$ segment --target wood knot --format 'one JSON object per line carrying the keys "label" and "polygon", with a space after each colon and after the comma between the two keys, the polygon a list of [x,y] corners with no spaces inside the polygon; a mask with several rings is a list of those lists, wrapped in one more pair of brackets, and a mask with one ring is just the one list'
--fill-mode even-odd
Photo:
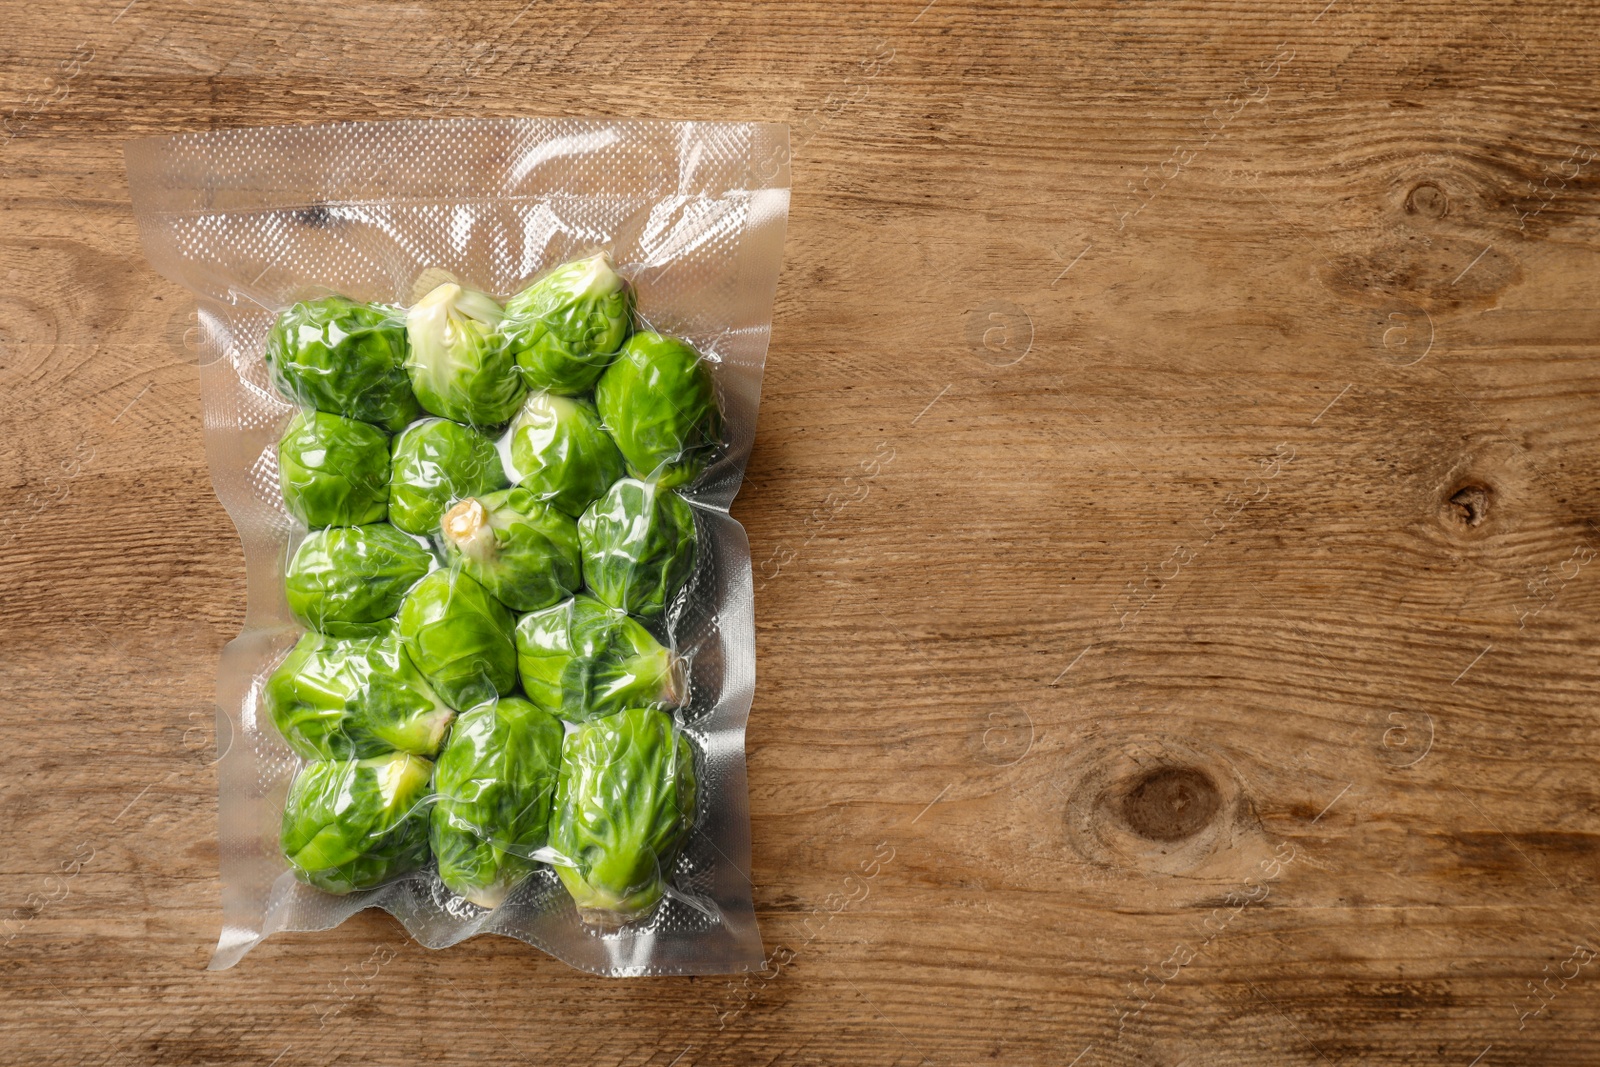
{"label": "wood knot", "polygon": [[1216,816],[1221,806],[1221,794],[1212,779],[1202,771],[1189,767],[1163,767],[1148,774],[1134,784],[1123,798],[1122,807],[1123,818],[1134,832],[1147,839],[1165,842],[1179,841],[1193,836]]}
{"label": "wood knot", "polygon": [[1236,770],[1222,753],[1200,743],[1168,734],[1140,734],[1109,739],[1103,744],[1075,751],[1066,774],[1076,780],[1069,793],[1064,816],[1068,844],[1088,862],[1114,869],[1176,874],[1197,870],[1229,871],[1252,850],[1235,847],[1261,838],[1261,831]]}
{"label": "wood knot", "polygon": [[1485,521],[1488,516],[1491,493],[1487,486],[1470,482],[1461,486],[1451,493],[1448,499],[1453,508],[1452,515],[1458,523],[1469,529],[1475,529]]}
{"label": "wood knot", "polygon": [[[1462,432],[1459,452],[1440,454],[1437,467],[1430,471],[1418,471],[1415,491],[1421,530],[1440,548],[1452,554],[1469,545],[1483,545],[1514,530],[1528,510],[1530,486],[1539,482],[1529,439],[1492,431]],[[1544,505],[1567,503],[1543,498]]]}
{"label": "wood knot", "polygon": [[1440,186],[1430,181],[1422,181],[1412,188],[1405,199],[1404,208],[1407,214],[1414,215],[1429,219],[1440,219],[1448,213],[1449,203],[1448,197]]}

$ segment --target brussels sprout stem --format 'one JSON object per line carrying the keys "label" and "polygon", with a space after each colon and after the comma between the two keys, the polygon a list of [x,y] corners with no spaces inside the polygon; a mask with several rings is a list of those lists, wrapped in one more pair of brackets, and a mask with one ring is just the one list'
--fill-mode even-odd
{"label": "brussels sprout stem", "polygon": [[425,746],[428,750],[437,752],[442,745],[445,735],[454,721],[455,716],[453,710],[441,706],[441,710],[427,717],[424,724],[427,732]]}
{"label": "brussels sprout stem", "polygon": [[495,537],[483,505],[476,499],[468,498],[457,503],[444,515],[441,525],[444,535],[465,555],[485,564],[493,555],[496,545]]}
{"label": "brussels sprout stem", "polygon": [[474,290],[459,289],[458,293],[453,294],[455,311],[488,326],[497,326],[504,317],[504,310],[491,296]]}
{"label": "brussels sprout stem", "polygon": [[573,280],[572,285],[573,291],[587,297],[608,293],[614,290],[617,284],[617,276],[608,253],[602,250],[581,262],[586,271]]}
{"label": "brussels sprout stem", "polygon": [[409,794],[430,777],[432,768],[431,762],[414,757],[392,759],[378,770],[378,787],[384,808],[392,808],[399,798]]}
{"label": "brussels sprout stem", "polygon": [[497,908],[507,898],[509,891],[509,887],[501,883],[497,882],[491,885],[469,891],[463,894],[462,898],[472,904],[491,911]]}
{"label": "brussels sprout stem", "polygon": [[686,677],[687,665],[684,659],[669,652],[664,652],[668,665],[663,677],[661,698],[667,703],[674,706],[681,705],[687,690],[687,681]]}

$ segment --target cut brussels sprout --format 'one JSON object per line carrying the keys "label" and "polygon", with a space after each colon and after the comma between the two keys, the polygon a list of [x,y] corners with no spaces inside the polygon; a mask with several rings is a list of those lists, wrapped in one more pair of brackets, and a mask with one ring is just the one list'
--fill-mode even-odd
{"label": "cut brussels sprout", "polygon": [[692,573],[696,557],[696,529],[692,508],[676,493],[659,485],[634,479],[620,480],[586,511],[579,523],[584,578],[590,592],[609,606],[646,618],[662,615]]}
{"label": "cut brussels sprout", "polygon": [[515,885],[535,868],[529,855],[546,845],[554,790],[560,764],[563,729],[558,719],[519,697],[503,697],[496,704],[478,706],[460,717],[436,766],[430,841],[444,885],[470,902],[486,908],[497,907]]}
{"label": "cut brussels sprout", "polygon": [[280,841],[284,854],[301,880],[326,891],[340,894],[375,888],[424,866],[428,859],[428,799],[432,762],[403,752],[368,759],[314,761],[303,767],[290,787],[282,819]]}
{"label": "cut brussels sprout", "polygon": [[696,809],[696,778],[693,746],[664,711],[631,709],[580,725],[565,741],[549,844],[558,857],[556,870],[586,923],[611,928],[648,916],[663,896],[673,862],[692,828]]}
{"label": "cut brussels sprout", "polygon": [[533,702],[569,721],[582,722],[632,707],[653,707],[680,703],[683,683],[673,656],[637,620],[589,596],[581,595],[557,605],[521,616],[515,631],[519,673],[524,691]]}
{"label": "cut brussels sprout", "polygon": [[574,593],[582,584],[581,558],[576,523],[568,516],[537,501],[531,494],[519,488],[460,501],[447,512],[441,523],[443,539],[450,562],[484,585],[502,603],[518,612],[547,607]]}
{"label": "cut brussels sprout", "polygon": [[405,653],[391,622],[380,634],[366,638],[337,639],[314,633],[305,634],[264,685],[261,698],[270,717],[296,754],[307,759],[367,758],[394,751],[432,757],[437,752],[455,714],[435,693]]}
{"label": "cut brussels sprout", "polygon": [[588,391],[611,360],[631,327],[633,304],[632,288],[615,271],[607,254],[601,253],[560,266],[507,301],[501,329],[530,388],[574,396]]}
{"label": "cut brussels sprout", "polygon": [[434,556],[418,542],[385,522],[359,526],[330,527],[312,532],[301,544],[289,567],[285,583],[289,608],[307,626],[332,636],[345,637],[373,634],[396,613],[409,589],[435,566]]}
{"label": "cut brussels sprout", "polygon": [[414,586],[402,605],[398,617],[400,634],[411,660],[448,705],[463,711],[511,692],[516,684],[516,659],[512,613],[473,578],[455,569],[439,569],[426,576]]}
{"label": "cut brussels sprout", "polygon": [[486,427],[503,425],[518,409],[526,389],[511,352],[496,328],[504,313],[494,298],[450,282],[435,287],[406,313],[406,329],[411,349],[405,365],[416,397],[427,411],[470,425]]}
{"label": "cut brussels sprout", "polygon": [[645,330],[630,337],[597,383],[595,396],[598,413],[625,458],[630,474],[670,487],[689,483],[700,473],[720,443],[721,419],[709,367],[694,350],[682,340]]}
{"label": "cut brussels sprout", "polygon": [[287,511],[311,527],[383,522],[388,510],[390,466],[389,435],[365,422],[316,411],[301,411],[292,419],[278,445],[279,480]]}
{"label": "cut brussels sprout", "polygon": [[306,407],[365,421],[395,432],[416,418],[420,410],[405,369],[406,343],[404,320],[397,310],[335,296],[297,303],[280,314],[267,335],[264,357],[274,386],[286,397]]}
{"label": "cut brussels sprout", "polygon": [[509,485],[493,440],[476,431],[446,419],[429,419],[411,425],[394,438],[389,497],[389,520],[402,531],[423,536],[436,536],[444,512],[458,499],[490,493]]}
{"label": "cut brussels sprout", "polygon": [[530,394],[511,426],[510,455],[519,477],[519,487],[575,518],[626,473],[622,455],[602,426],[592,401],[536,392]]}

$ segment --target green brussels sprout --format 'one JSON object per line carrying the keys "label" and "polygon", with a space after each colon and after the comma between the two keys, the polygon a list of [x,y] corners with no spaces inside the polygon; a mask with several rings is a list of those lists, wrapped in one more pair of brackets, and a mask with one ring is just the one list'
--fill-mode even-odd
{"label": "green brussels sprout", "polygon": [[615,271],[608,255],[603,252],[560,266],[507,301],[501,329],[530,388],[575,396],[589,390],[610,362],[631,327],[633,304],[632,288]]}
{"label": "green brussels sprout", "polygon": [[592,401],[539,392],[531,392],[511,427],[510,456],[520,478],[520,487],[575,518],[626,473],[623,458],[610,436],[604,431]]}
{"label": "green brussels sprout", "polygon": [[291,786],[283,813],[280,836],[281,849],[300,880],[329,892],[341,894],[374,888],[424,866],[428,860],[428,800],[432,762],[403,752],[368,759],[314,761],[303,767]]}
{"label": "green brussels sprout", "polygon": [[633,476],[652,479],[667,487],[689,483],[701,472],[720,442],[721,417],[709,368],[692,347],[680,340],[650,331],[642,331],[631,336],[596,385],[595,402],[603,424],[613,436]]}
{"label": "green brussels sprout", "polygon": [[405,369],[406,343],[404,323],[397,310],[335,296],[295,304],[278,315],[266,338],[265,359],[273,384],[286,397],[308,407],[378,425],[395,432],[416,418],[420,410]]}
{"label": "green brussels sprout", "polygon": [[479,582],[508,607],[521,612],[546,607],[570,595],[582,585],[581,557],[576,524],[570,517],[537,501],[531,493],[518,488],[460,501],[447,512],[441,523],[444,544],[451,563]]}
{"label": "green brussels sprout", "polygon": [[310,527],[359,524],[384,521],[388,508],[390,467],[389,436],[372,425],[342,416],[314,411],[301,411],[292,419],[277,447],[279,478],[286,509]]}
{"label": "green brussels sprout", "polygon": [[538,705],[572,722],[582,722],[632,707],[676,705],[681,701],[682,679],[674,657],[635,619],[584,594],[554,606],[521,616],[514,632],[523,691]]}
{"label": "green brussels sprout", "polygon": [[473,578],[455,569],[439,569],[426,576],[414,586],[402,605],[398,617],[400,635],[411,660],[450,707],[465,710],[512,692],[516,684],[516,660],[512,613]]}
{"label": "green brussels sprout", "polygon": [[365,758],[395,751],[430,757],[437,753],[454,716],[408,658],[391,623],[380,634],[365,638],[337,639],[314,633],[305,634],[263,686],[262,700],[272,720],[296,754],[307,759]]}
{"label": "green brussels sprout", "polygon": [[697,801],[694,747],[665,711],[634,708],[580,725],[565,741],[548,844],[559,857],[555,869],[587,924],[613,928],[647,916],[662,898],[672,864],[693,826]]}
{"label": "green brussels sprout", "polygon": [[411,425],[394,438],[389,495],[389,521],[405,532],[425,536],[437,534],[443,513],[458,499],[492,492],[509,485],[494,441],[473,430],[447,419],[428,419]]}
{"label": "green brussels sprout", "polygon": [[530,854],[546,845],[553,795],[561,758],[563,728],[556,718],[519,697],[504,697],[493,705],[485,704],[461,715],[436,766],[430,836],[441,879],[453,892],[484,908],[497,908],[512,888],[536,867]]}
{"label": "green brussels sprout", "polygon": [[493,297],[447,282],[434,288],[407,312],[406,329],[411,348],[406,366],[415,395],[427,411],[475,426],[495,426],[505,423],[518,409],[526,389],[509,349],[496,328],[504,312]]}
{"label": "green brussels sprout", "polygon": [[621,479],[586,511],[579,522],[584,577],[588,590],[607,605],[646,618],[662,615],[692,573],[696,558],[696,529],[692,508],[675,493],[656,484],[632,479]]}
{"label": "green brussels sprout", "polygon": [[289,567],[285,583],[288,605],[296,617],[308,627],[339,638],[373,634],[397,612],[408,590],[437,564],[434,556],[418,542],[385,522],[360,526],[330,527],[313,532],[302,542]]}

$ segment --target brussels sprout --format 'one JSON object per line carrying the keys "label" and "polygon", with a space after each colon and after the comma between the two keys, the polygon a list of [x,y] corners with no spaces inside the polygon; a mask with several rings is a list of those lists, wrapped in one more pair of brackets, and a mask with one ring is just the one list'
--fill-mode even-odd
{"label": "brussels sprout", "polygon": [[559,856],[556,870],[586,923],[611,928],[647,916],[661,899],[674,859],[692,829],[697,801],[693,745],[663,711],[634,708],[578,726],[564,744],[549,844]]}
{"label": "brussels sprout", "polygon": [[390,462],[388,434],[366,423],[336,415],[313,411],[302,411],[296,414],[278,445],[278,469],[283,498],[289,512],[311,527],[382,522],[388,511]]}
{"label": "brussels sprout", "polygon": [[452,891],[477,905],[493,909],[536,864],[528,857],[546,844],[554,789],[560,763],[563,729],[558,719],[521,698],[507,697],[462,714],[436,767],[430,838],[442,880]]}
{"label": "brussels sprout", "polygon": [[570,721],[582,722],[628,708],[679,704],[682,684],[674,658],[639,622],[591,597],[583,594],[558,605],[522,616],[514,630],[522,688],[532,701]]}
{"label": "brussels sprout", "polygon": [[288,605],[297,618],[308,626],[331,636],[346,637],[372,634],[398,610],[408,590],[437,563],[428,550],[386,522],[360,526],[330,527],[311,533],[301,544],[289,567],[285,583]]}
{"label": "brussels sprout", "polygon": [[393,751],[433,757],[440,746],[454,716],[412,664],[390,622],[380,634],[367,638],[337,639],[314,633],[305,634],[263,686],[262,700],[272,720],[295,753],[307,759],[341,759],[370,757]]}
{"label": "brussels sprout", "polygon": [[592,401],[539,392],[531,393],[511,426],[510,455],[520,479],[519,486],[575,518],[626,472],[621,453],[601,425]]}
{"label": "brussels sprout", "polygon": [[681,340],[644,330],[631,336],[597,383],[595,397],[599,415],[616,442],[633,476],[652,479],[668,487],[691,482],[705,466],[720,441],[721,418],[708,366],[691,347]]}
{"label": "brussels sprout", "polygon": [[428,799],[432,762],[403,752],[368,759],[315,761],[304,766],[290,787],[282,819],[280,841],[283,852],[301,880],[326,891],[341,894],[374,888],[423,866],[428,860]]}
{"label": "brussels sprout", "polygon": [[574,593],[582,584],[581,557],[576,525],[572,518],[539,502],[526,490],[512,489],[458,502],[442,519],[443,539],[450,562],[481,583],[506,606],[520,612],[546,607]]}
{"label": "brussels sprout", "polygon": [[365,421],[395,432],[416,418],[420,410],[405,369],[406,349],[404,322],[395,309],[333,297],[297,303],[280,314],[267,335],[264,357],[273,383],[283,395],[307,407]]}
{"label": "brussels sprout", "polygon": [[504,424],[518,409],[526,388],[508,347],[495,328],[504,313],[493,297],[447,282],[433,289],[407,312],[406,329],[411,348],[406,366],[415,395],[427,411],[478,427]]}
{"label": "brussels sprout", "polygon": [[452,569],[435,570],[415,585],[402,604],[398,618],[401,637],[411,660],[450,706],[464,710],[511,692],[517,683],[512,613],[472,577]]}
{"label": "brussels sprout", "polygon": [[692,508],[675,493],[656,484],[632,479],[621,479],[586,511],[579,523],[584,578],[589,591],[608,605],[645,618],[659,616],[670,604],[692,572],[696,557],[696,530]]}
{"label": "brussels sprout", "polygon": [[409,426],[394,439],[389,499],[390,521],[402,531],[428,537],[437,533],[443,513],[457,499],[492,492],[508,485],[497,449],[492,440],[467,427],[445,419],[428,419]]}
{"label": "brussels sprout", "polygon": [[633,307],[632,288],[617,273],[605,252],[562,265],[507,301],[501,328],[530,387],[574,396],[588,391],[611,360],[630,329]]}

